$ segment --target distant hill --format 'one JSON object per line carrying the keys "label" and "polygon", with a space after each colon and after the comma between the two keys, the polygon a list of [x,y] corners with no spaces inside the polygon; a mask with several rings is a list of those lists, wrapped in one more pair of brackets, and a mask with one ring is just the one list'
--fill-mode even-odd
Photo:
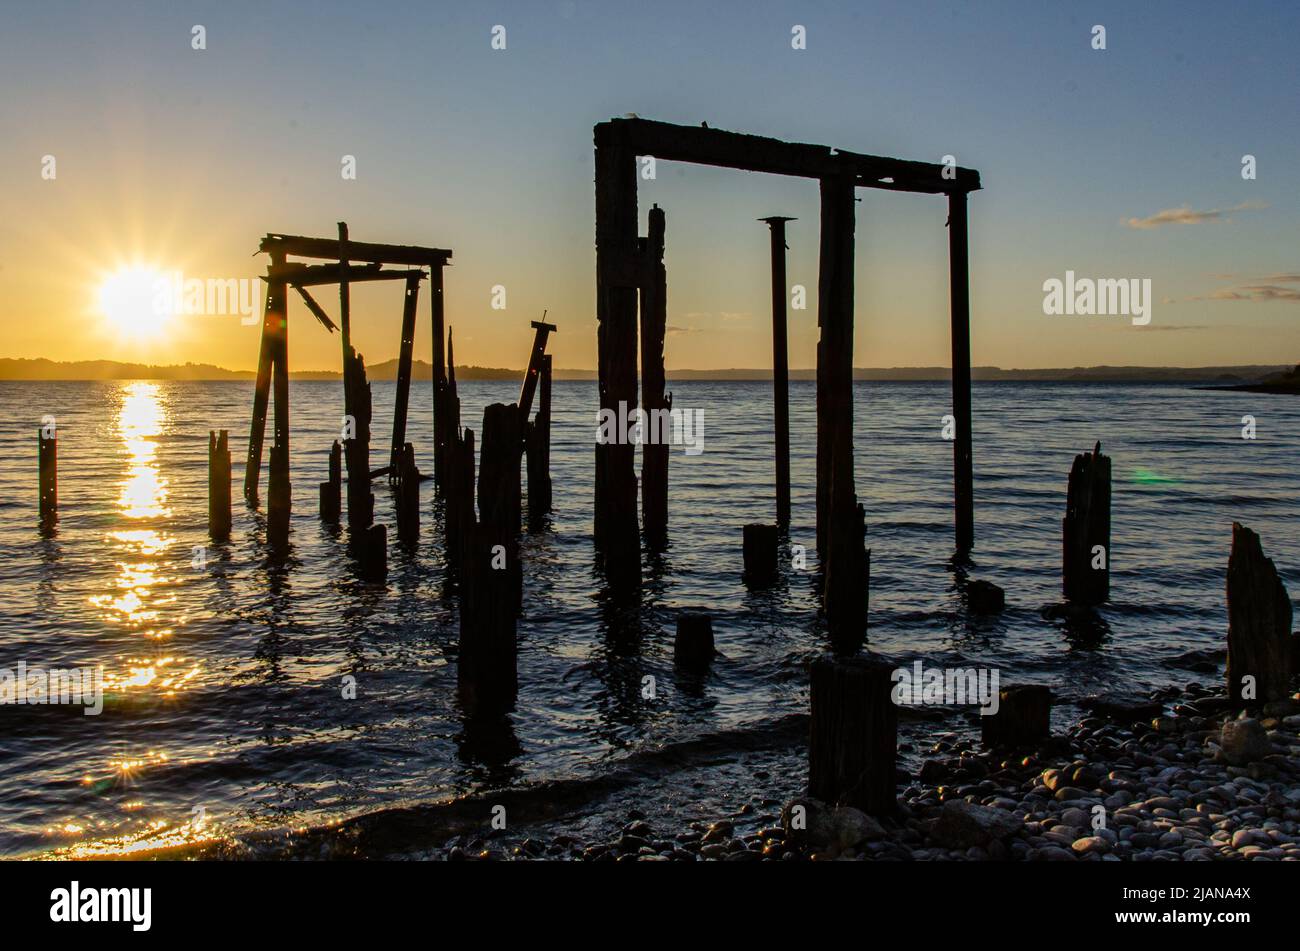
{"label": "distant hill", "polygon": [[1224,389],[1253,392],[1268,393],[1300,394],[1300,364],[1295,367],[1268,375],[1256,382],[1224,387]]}
{"label": "distant hill", "polygon": [[[971,374],[976,381],[1144,382],[1300,387],[1300,379],[1291,365],[1248,365],[1186,368],[1178,367],[1106,366],[1038,369],[1004,369],[996,367],[974,367]],[[208,364],[154,365],[101,361],[62,362],[45,359],[0,358],[0,380],[252,380],[256,374],[248,370],[230,370]],[[889,381],[945,381],[951,378],[947,367],[897,367],[893,368],[854,368],[854,380]],[[667,370],[668,380],[762,381],[772,379],[772,370],[764,368],[697,369]],[[517,380],[523,376],[523,369],[457,366],[457,380]],[[370,381],[395,380],[398,360],[392,359],[366,367]],[[596,380],[596,370],[558,368],[553,372],[558,380]],[[291,378],[305,380],[341,380],[341,372],[332,370],[291,372]],[[432,378],[431,364],[417,360],[412,365],[413,380],[427,381]],[[815,380],[815,369],[791,369],[792,380]]]}

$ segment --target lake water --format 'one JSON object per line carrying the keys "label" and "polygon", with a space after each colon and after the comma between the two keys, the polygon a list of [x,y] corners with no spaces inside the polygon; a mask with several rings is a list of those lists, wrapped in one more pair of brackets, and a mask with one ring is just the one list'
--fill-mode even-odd
{"label": "lake water", "polygon": [[[485,740],[468,727],[456,700],[456,600],[447,597],[441,528],[428,482],[419,546],[390,548],[388,585],[371,589],[357,583],[342,535],[318,522],[316,492],[341,412],[341,383],[292,383],[294,513],[288,562],[267,562],[263,514],[240,501],[251,382],[0,382],[0,668],[103,666],[108,701],[98,717],[74,707],[0,706],[0,856],[59,849],[120,852],[267,828],[312,825],[396,805],[449,799],[477,790],[599,774],[627,756],[713,732],[755,730],[807,707],[805,663],[827,647],[816,617],[815,572],[788,569],[775,591],[749,594],[740,580],[742,524],[774,520],[770,383],[672,383],[676,406],[704,411],[704,453],[671,455],[670,546],[628,617],[602,598],[590,546],[595,383],[556,382],[552,450],[555,511],[545,531],[524,536],[525,610],[519,624],[519,700],[508,724]],[[952,569],[951,445],[939,435],[949,400],[946,383],[856,385],[857,487],[866,508],[872,563],[869,648],[897,660],[997,667],[1003,681],[1052,683],[1066,701],[1102,690],[1140,690],[1215,676],[1189,670],[1188,652],[1222,649],[1225,633],[1224,577],[1233,519],[1254,527],[1293,592],[1300,562],[1298,445],[1300,400],[1157,385],[975,384],[976,546],[972,574],[1004,586],[1009,609],[996,619],[968,619],[961,610]],[[1071,458],[1100,439],[1114,462],[1111,602],[1087,628],[1042,618],[1041,607],[1060,601],[1060,525]],[[793,542],[814,551],[814,391],[812,383],[792,383]],[[712,611],[720,658],[704,684],[679,683],[671,661],[674,614],[691,606]],[[234,532],[228,545],[206,538],[206,432],[229,428],[235,472]],[[49,413],[59,424],[60,520],[52,538],[37,532],[36,426]],[[423,470],[432,470],[429,384],[414,384],[408,434]],[[462,382],[463,420],[477,430],[483,404],[515,399],[515,383]],[[394,385],[376,382],[373,465],[384,465]],[[375,482],[376,520],[393,525],[393,501],[385,482]],[[1256,417],[1257,439],[1242,439],[1242,415]],[[342,698],[344,676],[356,677],[357,699]],[[642,699],[644,676],[656,677],[656,698]],[[206,566],[195,568],[195,547],[206,547]]]}

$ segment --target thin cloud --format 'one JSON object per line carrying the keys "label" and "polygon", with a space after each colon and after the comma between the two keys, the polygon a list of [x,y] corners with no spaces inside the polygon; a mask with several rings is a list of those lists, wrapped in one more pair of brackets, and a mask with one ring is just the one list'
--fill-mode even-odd
{"label": "thin cloud", "polygon": [[1258,210],[1267,206],[1258,202],[1245,202],[1225,209],[1214,209],[1202,211],[1193,210],[1188,206],[1162,210],[1145,218],[1130,217],[1124,222],[1127,227],[1138,229],[1151,229],[1170,224],[1192,225],[1207,222],[1227,220],[1227,216],[1234,212],[1248,210]]}
{"label": "thin cloud", "polygon": [[1292,287],[1284,285],[1300,285],[1300,272],[1286,272],[1251,278],[1240,275],[1225,274],[1215,275],[1221,279],[1238,281],[1234,286],[1217,289],[1207,295],[1190,298],[1191,300],[1210,301],[1264,302],[1287,301],[1300,301],[1300,286]]}
{"label": "thin cloud", "polygon": [[677,325],[667,325],[665,329],[666,336],[674,336],[701,333],[701,328],[675,326]]}

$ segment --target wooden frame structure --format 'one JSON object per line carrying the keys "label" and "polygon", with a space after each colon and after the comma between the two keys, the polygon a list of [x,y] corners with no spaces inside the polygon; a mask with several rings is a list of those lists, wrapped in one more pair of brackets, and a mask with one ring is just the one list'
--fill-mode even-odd
{"label": "wooden frame structure", "polygon": [[[644,312],[647,288],[654,308],[662,310],[662,224],[652,213],[649,239],[638,239],[637,158],[643,156],[757,172],[817,179],[821,193],[817,383],[817,543],[824,568],[824,597],[831,630],[865,627],[865,561],[862,508],[857,502],[853,472],[852,387],[855,191],[861,187],[947,196],[949,207],[953,414],[955,418],[954,471],[957,550],[973,546],[973,512],[966,194],[981,187],[979,173],[965,168],[869,155],[733,132],[632,118],[607,120],[594,126],[599,399],[601,409],[618,413],[622,403],[630,414],[637,405],[638,290]],[[598,442],[596,447],[595,534],[610,579],[640,578],[634,446]],[[653,337],[646,339],[647,319],[641,314],[642,387],[662,386],[662,321],[650,320]],[[660,481],[643,481],[646,511],[666,511],[667,475]],[[644,364],[647,351],[660,365],[647,371]],[[645,406],[664,405],[650,392]],[[648,539],[659,527],[647,527]]]}
{"label": "wooden frame structure", "polygon": [[[394,472],[404,447],[419,283],[427,277],[431,280],[430,311],[432,330],[433,400],[435,443],[435,479],[440,477],[448,439],[445,430],[446,369],[444,355],[445,325],[442,272],[452,256],[451,250],[351,241],[345,223],[340,223],[338,238],[317,238],[268,232],[258,249],[271,257],[266,276],[267,292],[244,481],[244,497],[251,506],[257,503],[268,403],[274,393],[273,439],[269,477],[268,539],[274,546],[287,543],[289,511],[288,289],[295,289],[312,314],[328,331],[341,330],[346,415],[353,416],[357,382],[364,384],[364,364],[351,346],[350,285],[357,282],[400,280],[406,282],[393,428],[388,465],[373,471],[353,472],[353,454],[349,455],[350,483]],[[339,285],[340,319],[337,327],[313,296],[310,288],[328,284]],[[290,262],[290,256],[331,263]],[[368,443],[368,398],[364,439]],[[405,266],[395,271],[386,265]]]}

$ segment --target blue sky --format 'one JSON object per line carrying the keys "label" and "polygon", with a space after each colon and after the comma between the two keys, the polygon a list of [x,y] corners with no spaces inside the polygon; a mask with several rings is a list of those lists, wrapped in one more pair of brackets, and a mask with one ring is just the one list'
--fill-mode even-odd
{"label": "blue sky", "polygon": [[[1300,192],[1291,173],[1300,158],[1297,4],[1124,3],[533,3],[49,3],[7,12],[0,59],[0,170],[7,213],[0,219],[0,318],[13,356],[187,360],[251,367],[256,357],[256,329],[214,319],[147,341],[113,339],[87,304],[104,272],[133,259],[199,276],[254,276],[264,261],[250,257],[264,231],[330,234],[346,218],[356,239],[452,247],[447,309],[464,362],[515,366],[526,360],[529,321],[549,307],[560,366],[593,366],[595,353],[591,125],[626,113],[935,162],[947,153],[982,173],[985,189],[970,199],[975,363],[1009,365],[1274,363],[1300,360],[1299,299],[1203,300],[1237,287],[1300,290],[1299,268]],[[814,364],[817,188],[810,182],[664,163],[641,191],[641,215],[657,201],[667,212],[671,368],[768,365],[766,229],[755,217],[790,214],[790,281],[809,286],[810,310],[791,316],[791,364]],[[947,250],[942,199],[861,191],[857,213],[857,366],[947,363]],[[1149,327],[1106,318],[1052,318],[1042,314],[1042,282],[1070,269],[1087,276],[1152,278],[1156,303]],[[400,292],[366,289],[357,300],[360,346],[372,362],[395,355]],[[293,365],[306,369],[337,364],[337,343],[307,319],[294,322]],[[1135,229],[1124,222],[1176,209],[1225,213],[1192,223]],[[58,181],[40,179],[43,155],[58,156]],[[1242,181],[1241,155],[1257,156],[1258,179]],[[357,156],[357,181],[339,177],[342,155]],[[206,26],[207,50],[190,49],[191,25]],[[507,287],[507,310],[490,309],[491,286]],[[807,50],[791,50],[792,25],[807,27]],[[506,26],[507,50],[490,49],[493,25]],[[1090,48],[1092,25],[1106,26],[1106,50]]]}

